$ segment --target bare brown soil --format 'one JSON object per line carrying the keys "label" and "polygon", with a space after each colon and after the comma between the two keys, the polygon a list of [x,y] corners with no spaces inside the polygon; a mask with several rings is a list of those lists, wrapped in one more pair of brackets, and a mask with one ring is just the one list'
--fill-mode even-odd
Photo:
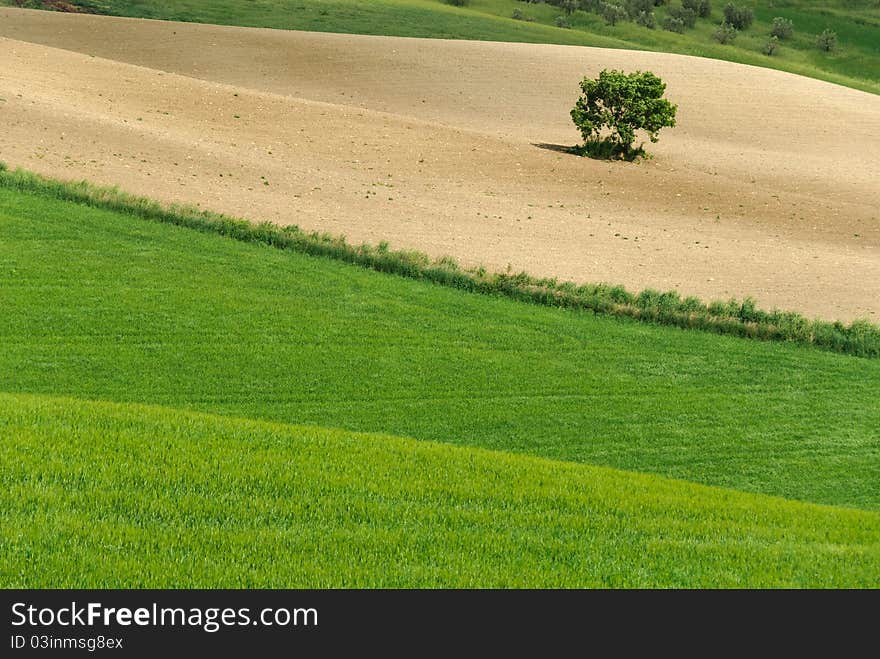
{"label": "bare brown soil", "polygon": [[[117,185],[132,192],[252,218],[345,234],[352,241],[380,242],[458,258],[461,262],[574,280],[619,283],[631,288],[674,289],[708,299],[753,296],[763,307],[780,307],[830,319],[880,318],[880,193],[876,157],[880,150],[880,97],[777,71],[677,55],[561,46],[428,40],[274,31],[0,9],[0,160],[49,175]],[[652,70],[668,82],[667,96],[679,105],[678,127],[664,130],[650,160],[632,164],[599,162],[563,154],[555,148],[579,140],[568,116],[580,79],[604,68]]]}

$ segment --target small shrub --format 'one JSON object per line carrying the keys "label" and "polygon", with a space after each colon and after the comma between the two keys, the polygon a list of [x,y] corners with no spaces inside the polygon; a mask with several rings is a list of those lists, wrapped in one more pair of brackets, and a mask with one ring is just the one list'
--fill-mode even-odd
{"label": "small shrub", "polygon": [[627,14],[631,17],[636,17],[641,13],[649,13],[653,11],[653,0],[626,0],[623,6],[625,7]]}
{"label": "small shrub", "polygon": [[826,28],[816,39],[816,46],[821,50],[825,52],[832,52],[836,50],[837,46],[837,37],[836,33]]}
{"label": "small shrub", "polygon": [[619,22],[625,20],[628,16],[627,12],[622,6],[612,3],[602,2],[600,11],[601,15],[607,24],[614,26]]}
{"label": "small shrub", "polygon": [[674,6],[669,8],[668,13],[669,17],[680,20],[686,28],[692,28],[696,25],[697,15],[693,10],[683,7],[676,7]]}
{"label": "small shrub", "polygon": [[655,29],[656,25],[656,20],[655,15],[653,11],[647,12],[642,11],[638,14],[634,20],[636,24],[640,25],[649,29]]}
{"label": "small shrub", "polygon": [[712,36],[714,40],[721,44],[731,44],[735,39],[738,33],[738,31],[731,25],[729,23],[723,22],[715,31]]}
{"label": "small shrub", "polygon": [[781,40],[789,39],[793,34],[793,23],[791,20],[781,17],[774,17],[772,23],[771,31],[770,33],[772,37],[776,37]]}
{"label": "small shrub", "polygon": [[681,19],[670,16],[666,16],[664,20],[662,25],[664,30],[677,33],[683,33],[685,30],[685,24]]}
{"label": "small shrub", "polygon": [[747,7],[734,5],[733,3],[728,3],[724,8],[724,21],[728,23],[738,30],[745,30],[750,27],[754,19],[754,15],[752,9]]}
{"label": "small shrub", "polygon": [[779,45],[779,41],[778,37],[774,35],[775,36],[771,36],[764,46],[762,50],[763,53],[768,56],[772,56],[778,51]]}
{"label": "small shrub", "polygon": [[682,5],[683,7],[692,11],[701,18],[708,18],[711,14],[711,4],[710,0],[682,0]]}
{"label": "small shrub", "polygon": [[512,13],[512,18],[515,20],[527,20],[522,10],[518,8],[515,8]]}
{"label": "small shrub", "polygon": [[556,17],[554,22],[557,27],[567,29],[571,29],[571,24],[566,16],[561,15]]}

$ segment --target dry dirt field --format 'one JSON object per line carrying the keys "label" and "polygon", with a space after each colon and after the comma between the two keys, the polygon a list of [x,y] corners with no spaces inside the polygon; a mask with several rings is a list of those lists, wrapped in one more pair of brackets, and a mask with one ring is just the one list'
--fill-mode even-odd
{"label": "dry dirt field", "polygon": [[[579,47],[431,40],[274,31],[62,14],[1,8],[0,19],[0,160],[50,175],[118,185],[129,191],[242,216],[344,234],[353,242],[382,241],[497,269],[511,268],[578,281],[604,281],[638,289],[649,287],[714,298],[753,296],[763,307],[780,307],[830,319],[880,321],[880,97],[781,72],[685,56]],[[572,145],[580,138],[568,118],[583,75],[595,76],[603,68],[651,70],[668,82],[667,97],[679,105],[678,127],[664,130],[650,160],[637,163],[606,163],[570,156],[538,145]]]}

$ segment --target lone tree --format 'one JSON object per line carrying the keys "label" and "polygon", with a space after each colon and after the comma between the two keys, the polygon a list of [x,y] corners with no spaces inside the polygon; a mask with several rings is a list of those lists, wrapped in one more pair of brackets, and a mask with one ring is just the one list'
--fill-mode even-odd
{"label": "lone tree", "polygon": [[662,97],[667,85],[653,73],[637,71],[629,74],[615,70],[603,70],[597,79],[584,78],[580,84],[582,94],[571,111],[572,120],[583,136],[584,145],[573,150],[578,154],[599,158],[620,158],[631,160],[645,153],[642,144],[634,148],[637,130],[644,130],[652,143],[657,142],[660,129],[667,126],[674,127],[677,107]]}

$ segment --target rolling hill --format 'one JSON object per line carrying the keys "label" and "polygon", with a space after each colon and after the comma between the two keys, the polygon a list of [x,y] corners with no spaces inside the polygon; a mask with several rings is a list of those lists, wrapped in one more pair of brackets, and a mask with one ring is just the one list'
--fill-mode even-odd
{"label": "rolling hill", "polygon": [[[435,257],[450,255],[465,264],[583,282],[605,282],[633,289],[670,289],[707,299],[753,296],[762,307],[789,309],[830,320],[877,319],[880,312],[880,201],[872,154],[880,150],[880,97],[781,72],[698,58],[620,50],[287,32],[0,9],[0,35],[14,38],[0,47],[0,99],[7,129],[0,135],[0,160],[61,178],[87,178],[167,201],[189,203],[238,216],[346,235],[353,242],[390,240],[394,247],[419,249]],[[636,164],[599,162],[559,153],[558,147],[580,139],[569,118],[580,78],[605,68],[652,69],[668,82],[667,95],[679,105],[678,124],[650,149],[654,158]]]}
{"label": "rolling hill", "polygon": [[[180,19],[173,22],[0,8],[0,518],[0,588],[373,588],[377,587],[874,588],[880,575],[880,229],[874,155],[880,148],[880,96],[789,73],[679,54],[587,47],[582,42],[700,53],[708,22],[685,34],[598,25],[590,13],[574,13],[569,30],[550,27],[559,11],[544,4],[474,0],[464,9],[426,0],[177,3],[89,0],[89,11]],[[562,152],[577,138],[567,116],[580,78],[610,67],[652,69],[666,80],[681,121],[638,163],[595,162]],[[874,0],[822,7],[800,0],[775,8],[757,5],[757,31],[778,11],[795,17],[799,31],[831,20],[848,46],[837,54],[814,59],[801,32],[774,64],[872,91],[873,73],[849,78],[860,62],[873,66]],[[754,38],[743,35],[723,56],[756,62]],[[751,296],[758,300],[711,304],[649,289],[672,289],[704,299]],[[561,40],[575,45],[503,42],[512,33],[534,42]],[[336,33],[264,29],[297,25]],[[773,305],[818,318],[764,311]],[[513,6],[537,20],[511,20]],[[441,35],[501,41],[424,39]],[[380,31],[404,37],[339,34]]]}
{"label": "rolling hill", "polygon": [[[653,2],[656,27],[649,29],[633,21],[639,9],[632,9],[629,16],[612,26],[603,18],[599,1],[580,2],[584,10],[566,16],[554,2],[523,2],[519,0],[468,0],[463,7],[452,6],[444,0],[274,0],[256,3],[246,0],[71,0],[64,5],[99,14],[178,21],[325,32],[434,38],[559,44],[647,50],[707,57],[784,70],[876,93],[880,92],[880,41],[876,38],[880,23],[880,4],[875,0],[744,0],[735,4],[753,9],[754,23],[739,34],[732,44],[718,44],[712,36],[724,17],[722,1],[710,2],[711,15],[697,19],[695,25],[679,33],[664,29],[664,21],[681,2]],[[764,52],[775,16],[793,21],[794,35],[782,40],[772,57]],[[831,54],[816,48],[816,37],[827,29],[838,35],[838,46]],[[26,0],[26,5],[39,8],[54,4],[50,1]],[[622,0],[611,4],[634,6],[633,1]],[[13,4],[13,0],[0,0],[0,4]]]}

